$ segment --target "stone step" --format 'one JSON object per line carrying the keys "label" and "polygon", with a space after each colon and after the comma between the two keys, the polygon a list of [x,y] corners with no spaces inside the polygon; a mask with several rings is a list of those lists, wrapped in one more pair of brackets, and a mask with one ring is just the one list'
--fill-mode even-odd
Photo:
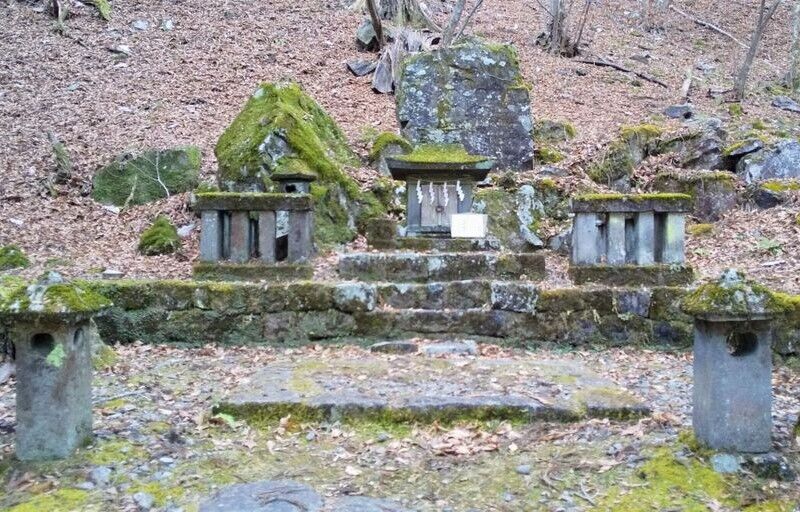
{"label": "stone step", "polygon": [[474,279],[526,279],[534,282],[543,279],[545,275],[545,259],[543,254],[535,253],[498,253],[482,252],[425,254],[401,253],[355,253],[340,255],[338,271],[342,278],[363,281],[410,282],[452,281]]}
{"label": "stone step", "polygon": [[428,283],[375,283],[376,304],[378,308],[433,310],[479,309],[484,308],[518,312],[534,312],[539,290],[534,283],[500,281],[465,280]]}
{"label": "stone step", "polygon": [[500,245],[498,241],[493,239],[459,239],[405,236],[407,237],[399,237],[388,240],[368,240],[368,243],[371,248],[382,250],[419,251],[460,252],[499,251]]}
{"label": "stone step", "polygon": [[290,413],[300,421],[344,421],[373,418],[385,422],[417,422],[452,421],[464,419],[534,421],[577,421],[591,417],[625,419],[649,415],[649,410],[638,398],[609,380],[572,361],[549,361],[530,358],[512,359],[450,357],[446,358],[415,355],[371,356],[362,358],[309,359],[271,363],[234,389],[214,410],[238,417],[262,421],[266,418],[280,418]]}

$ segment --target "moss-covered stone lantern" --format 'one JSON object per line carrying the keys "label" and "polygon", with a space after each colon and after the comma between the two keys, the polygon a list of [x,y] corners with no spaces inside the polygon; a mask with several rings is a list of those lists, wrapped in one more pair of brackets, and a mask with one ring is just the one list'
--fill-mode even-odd
{"label": "moss-covered stone lantern", "polygon": [[310,194],[310,184],[317,179],[317,175],[309,169],[299,166],[295,166],[298,168],[285,167],[273,173],[270,177],[276,184],[280,193],[295,193]]}
{"label": "moss-covered stone lantern", "polygon": [[450,236],[452,219],[453,214],[469,213],[472,209],[474,184],[485,179],[494,166],[495,160],[488,157],[469,154],[461,145],[420,145],[408,154],[387,157],[386,162],[392,178],[406,182],[407,196],[407,221],[406,234],[411,235]]}
{"label": "moss-covered stone lantern", "polygon": [[726,270],[719,280],[701,286],[685,298],[682,304],[683,311],[695,318],[694,355],[693,428],[698,439],[713,449],[754,453],[765,452],[771,449],[772,418],[771,414],[772,396],[771,382],[772,366],[772,319],[790,310],[792,306],[788,300],[763,286],[745,279],[743,274],[734,270]]}
{"label": "moss-covered stone lantern", "polygon": [[92,431],[91,379],[92,375],[90,325],[93,315],[112,305],[109,300],[84,286],[73,283],[65,283],[58,274],[52,272],[42,277],[37,283],[29,285],[19,278],[11,276],[0,277],[0,322],[8,325],[10,338],[16,346],[17,381],[16,400],[17,427],[16,432],[16,457],[21,460],[40,460],[64,458],[90,439]]}

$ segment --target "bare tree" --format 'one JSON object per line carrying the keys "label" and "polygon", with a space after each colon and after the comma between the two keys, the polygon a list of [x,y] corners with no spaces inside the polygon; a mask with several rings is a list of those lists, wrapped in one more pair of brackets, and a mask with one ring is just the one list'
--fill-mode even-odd
{"label": "bare tree", "polygon": [[790,65],[787,82],[790,89],[794,92],[800,90],[800,0],[795,0],[793,8],[792,27],[792,44],[790,54]]}
{"label": "bare tree", "polygon": [[377,49],[380,50],[383,46],[384,42],[383,33],[383,28],[381,18],[378,13],[378,9],[376,5],[375,0],[366,0],[367,9],[369,13],[372,25],[376,35],[377,43]]}
{"label": "bare tree", "polygon": [[[546,16],[546,29],[537,39],[537,43],[547,48],[550,53],[563,56],[572,57],[579,54],[579,49],[589,17],[591,8],[596,0],[550,0],[546,7],[540,0],[536,0],[545,12]],[[582,3],[578,20],[573,22],[572,12],[576,5]]]}
{"label": "bare tree", "polygon": [[767,5],[767,0],[759,0],[758,15],[756,20],[756,24],[750,40],[749,46],[736,77],[734,87],[735,95],[738,100],[743,100],[745,96],[747,82],[752,66],[754,60],[758,52],[765,30],[782,0],[775,0],[769,5]]}
{"label": "bare tree", "polygon": [[663,15],[670,5],[670,0],[639,0],[643,3],[641,12],[644,29],[648,31],[657,31],[663,29]]}

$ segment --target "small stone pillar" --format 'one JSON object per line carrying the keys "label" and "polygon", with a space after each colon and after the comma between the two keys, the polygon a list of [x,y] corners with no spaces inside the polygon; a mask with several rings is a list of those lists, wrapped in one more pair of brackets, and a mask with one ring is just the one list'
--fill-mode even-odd
{"label": "small stone pillar", "polygon": [[16,432],[16,457],[21,460],[41,460],[65,458],[72,454],[75,449],[89,441],[92,433],[92,405],[91,319],[95,314],[112,305],[108,299],[81,285],[64,283],[58,274],[50,273],[36,284],[29,286],[13,277],[0,280],[0,320],[9,325],[9,335],[16,348],[17,383],[16,398],[17,427]]}
{"label": "small stone pillar", "polygon": [[771,448],[772,419],[771,415],[772,397],[771,383],[772,369],[772,320],[790,308],[765,287],[745,280],[743,274],[733,270],[727,270],[718,281],[703,285],[683,299],[682,310],[695,318],[694,341],[694,354],[693,427],[697,438],[712,449],[748,453],[768,452]]}

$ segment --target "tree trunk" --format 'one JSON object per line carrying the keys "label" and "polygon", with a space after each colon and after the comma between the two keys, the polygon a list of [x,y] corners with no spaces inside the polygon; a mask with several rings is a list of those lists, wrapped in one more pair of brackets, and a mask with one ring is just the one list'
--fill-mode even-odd
{"label": "tree trunk", "polygon": [[790,89],[794,92],[800,91],[800,0],[795,0],[793,9],[792,28],[792,33],[791,62],[788,77],[788,82]]}
{"label": "tree trunk", "polygon": [[383,30],[381,18],[378,13],[377,8],[375,4],[375,0],[367,0],[367,9],[368,9],[372,25],[376,35],[377,43],[377,48],[379,51],[382,49],[384,40],[383,39]]}
{"label": "tree trunk", "polygon": [[449,47],[452,42],[455,35],[455,31],[463,14],[463,11],[465,6],[466,0],[457,0],[452,13],[448,22],[444,29],[442,36],[442,41],[441,46],[445,48]]}
{"label": "tree trunk", "polygon": [[757,54],[766,28],[775,11],[782,0],[776,0],[768,9],[766,6],[766,0],[760,0],[757,22],[750,40],[749,47],[735,81],[735,89],[736,98],[741,101],[745,98],[747,81],[754,59]]}

